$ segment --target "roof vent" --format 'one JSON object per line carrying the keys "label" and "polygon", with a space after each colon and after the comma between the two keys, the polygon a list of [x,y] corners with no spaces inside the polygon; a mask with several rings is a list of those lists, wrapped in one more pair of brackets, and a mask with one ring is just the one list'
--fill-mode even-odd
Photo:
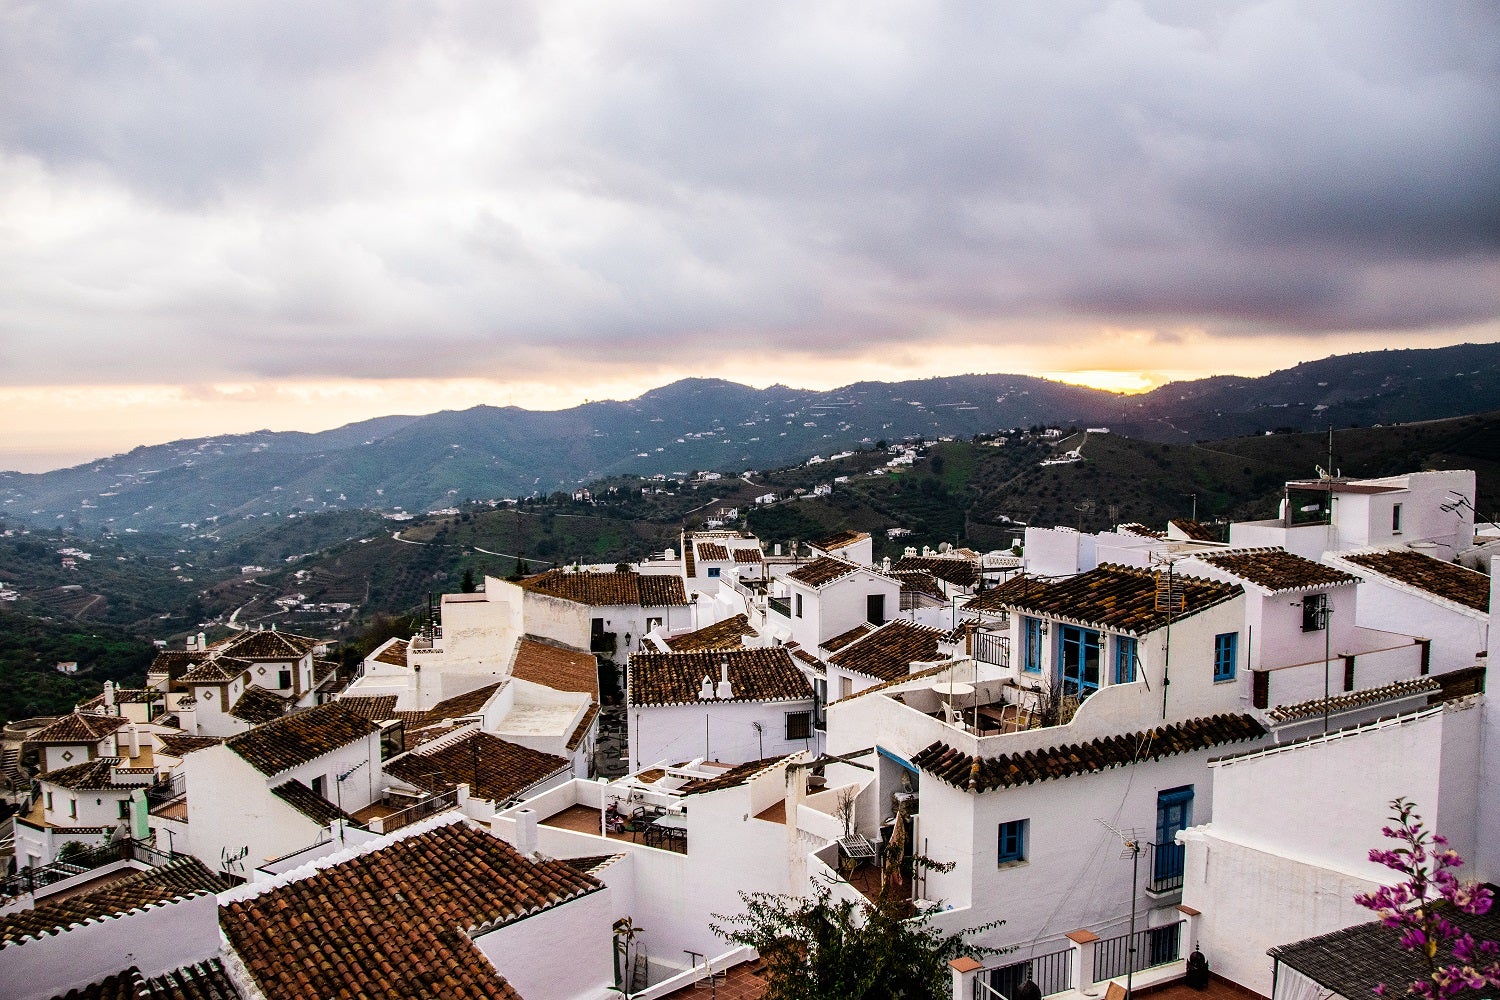
{"label": "roof vent", "polygon": [[705,674],[703,678],[699,694],[700,700],[711,700],[714,696],[714,688],[711,678]]}

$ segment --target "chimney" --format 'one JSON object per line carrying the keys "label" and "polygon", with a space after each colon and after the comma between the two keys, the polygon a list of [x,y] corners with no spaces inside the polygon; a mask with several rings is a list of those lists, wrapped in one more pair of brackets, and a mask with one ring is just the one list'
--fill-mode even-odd
{"label": "chimney", "polygon": [[195,651],[196,647],[196,641],[194,636],[190,635],[185,638],[185,649],[190,652]]}
{"label": "chimney", "polygon": [[882,572],[888,574],[891,568],[891,561],[888,555],[882,560]]}
{"label": "chimney", "polygon": [[714,696],[714,690],[712,681],[708,675],[704,675],[699,694],[700,700],[711,700]]}
{"label": "chimney", "polygon": [[196,646],[197,651],[206,651],[206,636],[204,632],[200,631],[197,635]]}
{"label": "chimney", "polygon": [[140,738],[138,728],[133,722],[128,728],[129,734],[129,756],[132,760],[139,757],[141,752]]}
{"label": "chimney", "polygon": [[721,662],[721,678],[717,686],[717,698],[721,700],[729,700],[733,698],[733,693],[731,684],[729,680],[729,666],[727,660]]}
{"label": "chimney", "polygon": [[517,851],[524,856],[531,857],[538,851],[537,812],[530,808],[522,808],[516,813],[515,840],[515,846]]}
{"label": "chimney", "polygon": [[105,714],[113,714],[111,710],[115,708],[116,703],[115,696],[115,688],[113,682],[106,680],[103,685],[103,703],[106,710]]}

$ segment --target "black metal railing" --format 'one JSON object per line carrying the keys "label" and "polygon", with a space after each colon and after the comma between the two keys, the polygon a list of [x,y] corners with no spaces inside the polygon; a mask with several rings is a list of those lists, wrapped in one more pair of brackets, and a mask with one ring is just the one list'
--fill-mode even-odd
{"label": "black metal railing", "polygon": [[1185,857],[1185,846],[1177,843],[1150,844],[1152,861],[1150,891],[1158,893],[1171,891],[1180,888],[1184,881]]}
{"label": "black metal railing", "polygon": [[133,860],[155,867],[165,864],[175,856],[169,852],[163,852],[142,841],[123,841],[69,851],[62,857],[47,865],[25,868],[0,880],[0,896],[15,896],[30,892],[118,861]]}
{"label": "black metal railing", "polygon": [[[1139,931],[1133,937],[1129,933],[1113,938],[1100,940],[1095,947],[1094,981],[1099,982],[1176,961],[1180,956],[1181,933],[1184,920],[1171,924]],[[1132,943],[1134,947],[1132,962]]]}
{"label": "black metal railing", "polygon": [[437,813],[457,807],[457,789],[455,788],[423,800],[410,807],[384,817],[380,820],[382,833],[390,833]]}
{"label": "black metal railing", "polygon": [[1029,980],[1035,983],[1044,997],[1072,989],[1072,948],[1065,948],[1060,950],[983,972],[977,978],[985,981],[992,992],[1007,997],[1015,996],[1020,986]]}
{"label": "black metal railing", "polygon": [[149,808],[153,809],[186,794],[186,775],[180,772],[173,775],[170,779],[151,786],[145,791]]}
{"label": "black metal railing", "polygon": [[980,662],[1006,667],[1010,665],[1010,637],[977,630],[973,635],[973,658]]}
{"label": "black metal railing", "polygon": [[772,597],[767,600],[769,610],[789,619],[791,615],[790,603],[786,600]]}

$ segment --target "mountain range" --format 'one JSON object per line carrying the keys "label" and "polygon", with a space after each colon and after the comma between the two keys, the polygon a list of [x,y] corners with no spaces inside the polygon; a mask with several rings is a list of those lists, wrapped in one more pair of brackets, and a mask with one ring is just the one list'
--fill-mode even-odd
{"label": "mountain range", "polygon": [[1106,426],[1114,433],[1161,442],[1190,442],[1280,430],[1307,430],[1435,419],[1500,409],[1500,344],[1478,344],[1426,350],[1394,350],[1328,357],[1255,378],[1226,376],[1172,383],[1144,394],[1123,395],[1021,375],[963,375],[893,383],[863,382],[824,392],[775,385],[762,390],[716,379],[686,379],[626,401],[600,401],[553,412],[483,406],[422,416],[387,416],[318,433],[268,432],[178,440],[47,473],[0,472],[0,516],[14,523],[142,531],[229,524],[264,516],[355,509],[426,511],[466,499],[545,494],[616,476],[685,476],[700,469],[731,472],[774,467],[907,438],[963,437],[1026,426]]}

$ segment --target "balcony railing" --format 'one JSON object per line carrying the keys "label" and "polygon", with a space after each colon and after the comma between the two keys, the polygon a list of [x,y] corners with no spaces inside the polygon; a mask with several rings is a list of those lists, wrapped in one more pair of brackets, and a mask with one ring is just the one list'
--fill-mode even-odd
{"label": "balcony railing", "polygon": [[983,631],[974,631],[973,636],[973,657],[977,661],[1002,667],[1009,667],[1010,653],[1010,645],[1009,636]]}
{"label": "balcony railing", "polygon": [[786,599],[774,598],[768,598],[767,603],[769,610],[789,619],[791,615],[790,603]]}
{"label": "balcony railing", "polygon": [[1014,997],[1020,986],[1030,979],[1038,986],[1043,997],[1072,989],[1073,948],[1065,948],[1060,950],[983,972],[975,980],[975,1000],[992,1000],[993,996]]}
{"label": "balcony railing", "polygon": [[1167,892],[1180,888],[1184,881],[1185,855],[1185,846],[1177,843],[1150,844],[1152,861],[1150,891],[1157,893]]}
{"label": "balcony railing", "polygon": [[1173,962],[1180,957],[1182,921],[1174,923],[1112,938],[1100,940],[1096,945],[1094,960],[1094,982],[1099,982]]}

